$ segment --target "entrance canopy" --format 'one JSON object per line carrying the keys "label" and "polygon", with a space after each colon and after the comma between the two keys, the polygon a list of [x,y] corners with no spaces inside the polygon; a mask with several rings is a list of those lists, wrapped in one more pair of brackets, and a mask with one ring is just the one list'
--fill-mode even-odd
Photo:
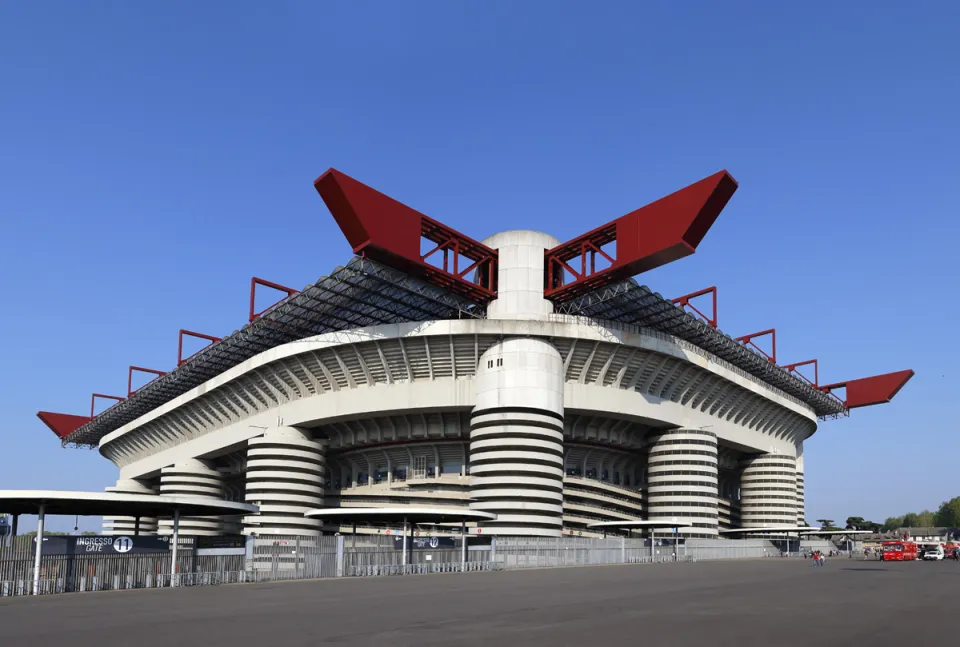
{"label": "entrance canopy", "polygon": [[128,494],[101,492],[85,492],[38,490],[0,490],[0,511],[16,515],[28,514],[37,515],[43,510],[46,515],[115,516],[150,517],[173,516],[177,510],[181,514],[191,516],[211,516],[234,515],[258,513],[259,507],[245,503],[222,501],[201,497]]}
{"label": "entrance canopy", "polygon": [[181,514],[204,516],[219,516],[258,513],[259,507],[245,503],[221,501],[202,497],[145,495],[101,492],[88,492],[37,490],[0,490],[0,511],[16,515],[35,514],[39,517],[35,544],[33,594],[39,594],[44,523],[45,515],[114,516],[152,517],[173,516],[173,525],[171,543],[171,586],[177,586],[177,556],[179,540],[179,522]]}
{"label": "entrance canopy", "polygon": [[349,523],[376,522],[443,523],[455,523],[493,521],[497,519],[497,514],[467,509],[444,507],[371,507],[345,508],[341,507],[309,510],[305,513],[305,517]]}
{"label": "entrance canopy", "polygon": [[802,532],[800,536],[851,536],[876,534],[868,530],[817,530],[819,531],[807,532]]}
{"label": "entrance canopy", "polygon": [[600,530],[609,529],[672,529],[685,530],[691,528],[688,526],[681,525],[676,522],[667,520],[623,520],[621,521],[612,521],[598,522],[587,524],[587,529],[596,529]]}
{"label": "entrance canopy", "polygon": [[809,531],[819,530],[819,528],[807,526],[769,526],[771,527],[745,528],[725,530],[718,530],[719,534],[738,536],[756,534],[762,535],[767,534],[792,534],[803,533]]}

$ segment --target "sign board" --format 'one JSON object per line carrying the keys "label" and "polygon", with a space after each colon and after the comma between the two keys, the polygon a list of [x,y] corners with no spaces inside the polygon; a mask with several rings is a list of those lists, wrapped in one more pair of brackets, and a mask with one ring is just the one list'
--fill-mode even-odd
{"label": "sign board", "polygon": [[147,536],[52,536],[43,538],[42,555],[76,555],[99,554],[107,555],[128,554],[162,553],[169,552],[169,539],[165,537]]}
{"label": "sign board", "polygon": [[227,535],[225,536],[199,536],[195,538],[195,548],[200,549],[232,549],[239,548],[244,549],[246,545],[246,537],[238,535]]}
{"label": "sign board", "polygon": [[[419,536],[421,537],[407,537],[407,543],[408,547],[413,550],[437,549],[442,548],[455,548],[457,544],[455,537]],[[394,549],[401,550],[403,546],[403,538],[400,536],[394,536]]]}

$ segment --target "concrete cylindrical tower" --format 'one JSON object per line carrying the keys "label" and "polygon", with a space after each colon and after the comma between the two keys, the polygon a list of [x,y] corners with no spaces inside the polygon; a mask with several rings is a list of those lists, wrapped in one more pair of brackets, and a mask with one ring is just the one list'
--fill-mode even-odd
{"label": "concrete cylindrical tower", "polygon": [[796,495],[797,517],[797,526],[806,526],[805,509],[805,492],[804,469],[804,460],[802,454],[797,456],[796,469]]}
{"label": "concrete cylindrical tower", "polygon": [[[197,459],[189,460],[161,469],[160,495],[199,497],[225,500],[225,489],[222,475],[205,462]],[[224,520],[219,517],[181,517],[179,531],[182,536],[215,536],[224,533]],[[159,521],[159,535],[172,535],[173,519],[165,518]]]}
{"label": "concrete cylindrical tower", "polygon": [[678,527],[690,527],[679,532],[685,536],[716,537],[718,532],[718,471],[717,438],[715,433],[698,429],[675,429],[656,435],[651,443],[648,464],[648,519],[653,520],[676,520]]}
{"label": "concrete cylindrical tower", "polygon": [[470,435],[471,508],[498,514],[497,522],[481,524],[495,534],[561,537],[562,533],[563,489],[563,401],[564,387],[562,358],[555,347],[542,339],[512,338],[495,344],[481,356],[476,379],[476,405],[472,413]]}
{"label": "concrete cylindrical tower", "polygon": [[535,231],[518,230],[498,233],[484,240],[484,244],[498,251],[498,297],[487,306],[488,319],[542,319],[553,312],[553,304],[544,297],[544,251],[560,244],[559,240],[545,233]]}
{"label": "concrete cylindrical tower", "polygon": [[797,520],[797,490],[796,457],[778,454],[761,454],[744,460],[741,481],[741,527],[748,528],[779,526],[795,527]]}
{"label": "concrete cylindrical tower", "polygon": [[324,444],[313,440],[309,432],[290,427],[279,427],[262,436],[248,441],[245,501],[260,506],[260,513],[244,518],[244,534],[286,534],[316,536],[320,534],[321,520],[304,518],[305,511],[323,506],[325,467]]}
{"label": "concrete cylindrical tower", "polygon": [[[137,533],[141,535],[156,535],[158,530],[158,520],[154,517],[140,517],[138,526],[136,517],[120,516],[122,517],[103,517],[103,535],[133,535]],[[115,486],[105,488],[106,492],[125,494],[140,494],[155,495],[156,493],[151,487],[136,479],[119,479]]]}

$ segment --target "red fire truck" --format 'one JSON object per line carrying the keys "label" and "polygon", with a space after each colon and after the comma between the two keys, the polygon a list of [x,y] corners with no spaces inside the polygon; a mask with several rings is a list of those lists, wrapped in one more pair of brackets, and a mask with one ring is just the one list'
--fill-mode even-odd
{"label": "red fire truck", "polygon": [[887,541],[883,543],[883,561],[913,561],[918,559],[918,554],[917,543],[910,541]]}

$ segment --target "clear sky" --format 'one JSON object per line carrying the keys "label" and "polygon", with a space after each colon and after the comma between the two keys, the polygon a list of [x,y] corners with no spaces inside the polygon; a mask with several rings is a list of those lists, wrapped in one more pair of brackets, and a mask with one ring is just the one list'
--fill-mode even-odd
{"label": "clear sky", "polygon": [[350,251],[311,183],[331,165],[477,238],[508,228],[542,229],[564,240],[725,167],[741,187],[694,256],[639,277],[667,297],[718,284],[721,329],[736,335],[776,326],[782,363],[818,357],[824,382],[911,368],[918,374],[891,405],[854,411],[850,418],[824,424],[806,446],[807,517],[882,517],[931,507],[960,492],[956,466],[958,351],[953,336],[958,319],[957,218],[960,137],[956,3],[528,2],[0,2],[0,280],[3,289],[0,487],[101,489],[116,480],[116,469],[95,451],[65,450],[34,415],[39,410],[84,413],[92,391],[123,394],[128,364],[169,370],[175,363],[178,328],[225,335],[245,322],[249,278],[254,275],[299,288],[350,259]]}

